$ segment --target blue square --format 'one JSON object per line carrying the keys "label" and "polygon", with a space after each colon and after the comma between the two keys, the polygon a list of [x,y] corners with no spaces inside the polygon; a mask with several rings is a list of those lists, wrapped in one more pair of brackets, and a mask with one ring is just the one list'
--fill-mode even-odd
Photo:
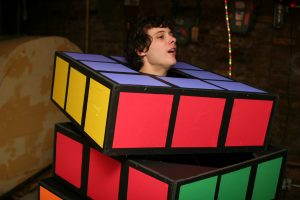
{"label": "blue square", "polygon": [[171,68],[178,69],[183,69],[198,70],[202,70],[202,69],[192,65],[188,64],[184,62],[178,62]]}
{"label": "blue square", "polygon": [[84,64],[93,69],[97,71],[117,72],[122,72],[135,73],[139,73],[129,68],[124,65],[116,63],[106,63],[102,62],[84,61],[80,61]]}
{"label": "blue square", "polygon": [[110,62],[115,62],[115,61],[109,58],[102,55],[94,54],[75,53],[73,52],[65,52],[65,54],[75,59],[76,60],[93,61]]}
{"label": "blue square", "polygon": [[201,71],[197,70],[191,70],[179,69],[179,71],[181,71],[185,73],[195,77],[198,78],[206,80],[222,80],[231,81],[231,79],[227,78],[217,74],[210,72],[202,70]]}
{"label": "blue square", "polygon": [[160,79],[161,79],[179,87],[184,88],[189,88],[202,89],[219,90],[223,90],[223,89],[213,85],[205,82],[198,79],[184,78],[166,77],[160,77]]}
{"label": "blue square", "polygon": [[266,93],[265,91],[257,89],[248,85],[239,82],[227,81],[206,81],[221,87],[228,90],[233,91],[248,92],[265,93]]}
{"label": "blue square", "polygon": [[132,74],[127,74],[109,73],[100,73],[103,75],[120,84],[133,85],[140,85],[151,86],[155,86],[172,87],[151,77],[150,76],[137,74],[136,75]]}

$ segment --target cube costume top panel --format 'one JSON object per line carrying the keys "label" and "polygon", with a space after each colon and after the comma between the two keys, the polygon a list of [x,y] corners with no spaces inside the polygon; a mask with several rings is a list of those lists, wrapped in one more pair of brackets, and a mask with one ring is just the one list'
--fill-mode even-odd
{"label": "cube costume top panel", "polygon": [[170,71],[171,76],[161,77],[140,73],[130,68],[122,56],[108,56],[67,52],[56,52],[51,99],[78,128],[103,150],[103,153],[112,155],[147,154],[164,154],[187,153],[251,151],[264,149],[267,143],[269,128],[277,100],[276,96],[265,91],[189,64],[184,62],[177,62]]}

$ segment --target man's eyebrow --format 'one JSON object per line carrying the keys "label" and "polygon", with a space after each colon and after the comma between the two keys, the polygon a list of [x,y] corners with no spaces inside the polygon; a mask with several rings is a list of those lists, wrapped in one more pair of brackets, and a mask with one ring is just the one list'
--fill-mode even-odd
{"label": "man's eyebrow", "polygon": [[154,32],[154,35],[161,33],[172,33],[172,31],[159,30],[159,32],[158,30],[155,34]]}
{"label": "man's eyebrow", "polygon": [[159,30],[161,31],[157,31],[157,32],[153,34],[155,35],[161,33],[165,33],[165,31],[163,30]]}

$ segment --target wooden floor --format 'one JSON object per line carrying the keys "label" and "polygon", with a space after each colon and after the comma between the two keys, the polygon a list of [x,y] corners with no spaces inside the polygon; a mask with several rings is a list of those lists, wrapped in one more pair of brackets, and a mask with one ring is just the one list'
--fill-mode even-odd
{"label": "wooden floor", "polygon": [[288,156],[288,160],[286,166],[284,176],[284,178],[292,180],[290,184],[287,184],[289,189],[287,190],[283,190],[281,191],[279,200],[300,200],[300,158],[298,157],[292,156]]}
{"label": "wooden floor", "polygon": [[298,187],[292,187],[290,191],[281,191],[280,196],[279,194],[279,199],[277,200],[300,200],[300,188]]}

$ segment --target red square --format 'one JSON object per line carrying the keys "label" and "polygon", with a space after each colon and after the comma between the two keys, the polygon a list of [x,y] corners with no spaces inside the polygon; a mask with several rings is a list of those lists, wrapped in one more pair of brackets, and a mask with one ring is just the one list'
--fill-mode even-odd
{"label": "red square", "polygon": [[56,142],[55,169],[55,173],[62,178],[78,188],[82,187],[81,186],[81,181],[82,163],[83,149],[83,145],[77,141],[74,140],[58,132],[57,131]]}
{"label": "red square", "polygon": [[162,94],[136,93],[122,92],[120,94],[117,115],[114,136],[113,144],[113,148],[124,148],[163,147],[165,146],[173,100],[173,95]]}
{"label": "red square", "polygon": [[154,178],[154,177],[150,176],[135,169],[130,167],[129,170],[128,180],[127,199],[130,200],[166,200],[168,196],[168,189],[169,185],[166,183]]}
{"label": "red square", "polygon": [[269,100],[262,100],[240,99],[235,99],[234,102],[229,126],[226,141],[225,146],[263,146],[264,144],[267,130],[272,109],[273,105],[273,101]]}
{"label": "red square", "polygon": [[90,198],[95,199],[103,199],[118,200],[120,180],[121,165],[118,161],[111,158],[91,148],[90,151],[90,157],[89,166],[88,179],[87,194]]}
{"label": "red square", "polygon": [[187,96],[181,96],[178,108],[177,116],[176,121],[172,143],[172,147],[216,147],[218,143],[218,139],[225,105],[226,99],[222,98],[203,97]]}

